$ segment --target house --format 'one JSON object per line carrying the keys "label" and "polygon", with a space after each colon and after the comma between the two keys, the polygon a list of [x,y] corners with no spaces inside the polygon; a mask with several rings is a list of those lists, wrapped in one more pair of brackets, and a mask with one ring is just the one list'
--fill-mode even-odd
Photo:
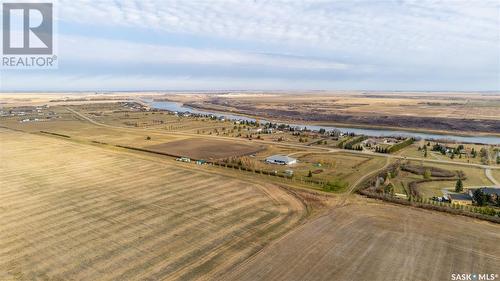
{"label": "house", "polygon": [[373,138],[370,138],[365,140],[361,143],[364,145],[367,146],[374,146],[378,144],[378,141],[377,140]]}
{"label": "house", "polygon": [[[492,200],[496,200],[500,195],[500,188],[496,187],[481,187],[483,188],[479,188],[483,193],[484,194],[489,195]],[[476,189],[469,189],[468,192],[470,197],[473,198],[474,198],[473,194]]]}
{"label": "house", "polygon": [[288,156],[284,155],[272,155],[274,156],[267,157],[266,160],[267,163],[282,165],[289,165],[297,163],[297,160]]}
{"label": "house", "polygon": [[448,196],[453,203],[457,204],[466,205],[471,203],[472,201],[472,197],[467,193],[448,193]]}

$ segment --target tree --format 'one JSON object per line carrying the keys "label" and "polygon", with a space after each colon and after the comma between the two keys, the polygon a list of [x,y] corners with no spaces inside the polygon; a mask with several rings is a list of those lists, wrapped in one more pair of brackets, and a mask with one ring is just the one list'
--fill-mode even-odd
{"label": "tree", "polygon": [[424,179],[430,179],[432,175],[431,170],[429,169],[425,169],[424,173],[423,174]]}
{"label": "tree", "polygon": [[390,183],[384,187],[384,193],[394,195],[394,185],[391,183]]}
{"label": "tree", "polygon": [[339,179],[335,179],[335,180],[328,182],[323,185],[323,189],[326,191],[331,191],[329,192],[335,191],[339,191],[344,189],[349,185],[348,183],[344,181]]}
{"label": "tree", "polygon": [[480,206],[484,206],[487,202],[487,195],[483,193],[481,189],[476,189],[473,193],[473,199],[479,207]]}
{"label": "tree", "polygon": [[312,171],[309,170],[308,175],[308,177],[312,177]]}
{"label": "tree", "polygon": [[487,149],[483,147],[483,148],[480,149],[480,153],[481,161],[482,164],[488,165],[490,160],[489,154]]}
{"label": "tree", "polygon": [[461,179],[459,178],[456,183],[455,188],[455,192],[457,192],[458,193],[463,191],[463,183]]}
{"label": "tree", "polygon": [[427,158],[428,157],[428,153],[426,149],[424,152],[424,157]]}
{"label": "tree", "polygon": [[151,138],[152,137],[148,136],[147,135],[146,140],[151,140]]}

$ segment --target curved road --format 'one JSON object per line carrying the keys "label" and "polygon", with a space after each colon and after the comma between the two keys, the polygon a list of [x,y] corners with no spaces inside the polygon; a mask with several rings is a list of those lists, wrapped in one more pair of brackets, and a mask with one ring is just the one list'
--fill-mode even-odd
{"label": "curved road", "polygon": [[490,168],[486,168],[484,169],[485,175],[495,186],[500,186],[500,184],[493,176],[491,172],[491,169]]}

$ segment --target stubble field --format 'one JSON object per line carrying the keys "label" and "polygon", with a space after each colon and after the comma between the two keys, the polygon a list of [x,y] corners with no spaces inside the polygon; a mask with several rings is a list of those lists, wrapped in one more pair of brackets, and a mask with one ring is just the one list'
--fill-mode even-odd
{"label": "stubble field", "polygon": [[153,157],[129,154],[118,150],[109,150],[50,137],[39,136],[0,129],[1,144],[0,203],[0,280],[31,280],[37,279],[58,280],[188,280],[200,278],[216,278],[264,247],[268,242],[293,228],[305,215],[304,206],[299,200],[275,186],[268,184],[255,184],[220,174],[208,173],[195,167],[173,162],[157,162]]}
{"label": "stubble field", "polygon": [[166,153],[171,155],[175,155],[179,157],[184,156],[196,159],[207,159],[214,160],[253,154],[265,149],[264,146],[260,146],[251,144],[245,144],[226,141],[191,138],[189,139],[178,141],[174,141],[156,145],[146,147],[147,149],[160,152]]}
{"label": "stubble field", "polygon": [[368,280],[376,281],[431,280],[451,280],[451,274],[473,273],[486,274],[497,274],[500,267],[500,230],[498,225],[463,217],[394,205],[385,204],[364,199],[360,201],[343,205],[333,209],[327,214],[300,227],[264,250],[227,276],[224,280]]}

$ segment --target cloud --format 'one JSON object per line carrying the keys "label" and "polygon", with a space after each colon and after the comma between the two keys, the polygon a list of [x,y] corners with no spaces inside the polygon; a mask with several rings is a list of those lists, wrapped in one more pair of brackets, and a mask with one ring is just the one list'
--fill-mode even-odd
{"label": "cloud", "polygon": [[165,45],[147,44],[124,41],[125,40],[112,40],[78,36],[60,36],[59,41],[61,52],[60,59],[84,62],[92,62],[97,64],[104,63],[114,63],[118,62],[124,64],[131,63],[138,64],[188,64],[211,65],[240,65],[269,67],[292,68],[308,70],[344,70],[350,68],[347,64],[330,60],[278,54],[260,53],[254,53],[235,50],[229,50],[205,49]]}
{"label": "cloud", "polygon": [[278,0],[272,1],[252,0],[58,0],[59,34],[59,70],[51,74],[2,72],[2,83],[12,89],[32,84],[51,88],[68,87],[122,89],[125,85],[136,88],[189,88],[206,87],[263,89],[296,88],[330,89],[337,87],[353,89],[429,89],[500,90],[500,32],[500,2],[493,0],[476,1],[402,0],[373,1],[365,0]]}
{"label": "cloud", "polygon": [[132,26],[173,32],[215,36],[236,39],[282,42],[300,45],[318,46],[328,48],[358,47],[375,49],[406,45],[408,49],[417,49],[421,46],[438,45],[459,45],[469,43],[490,45],[498,43],[498,10],[500,6],[499,1],[333,1],[298,1],[224,0],[166,1],[160,0],[86,1],[60,0],[62,20],[99,25]]}

